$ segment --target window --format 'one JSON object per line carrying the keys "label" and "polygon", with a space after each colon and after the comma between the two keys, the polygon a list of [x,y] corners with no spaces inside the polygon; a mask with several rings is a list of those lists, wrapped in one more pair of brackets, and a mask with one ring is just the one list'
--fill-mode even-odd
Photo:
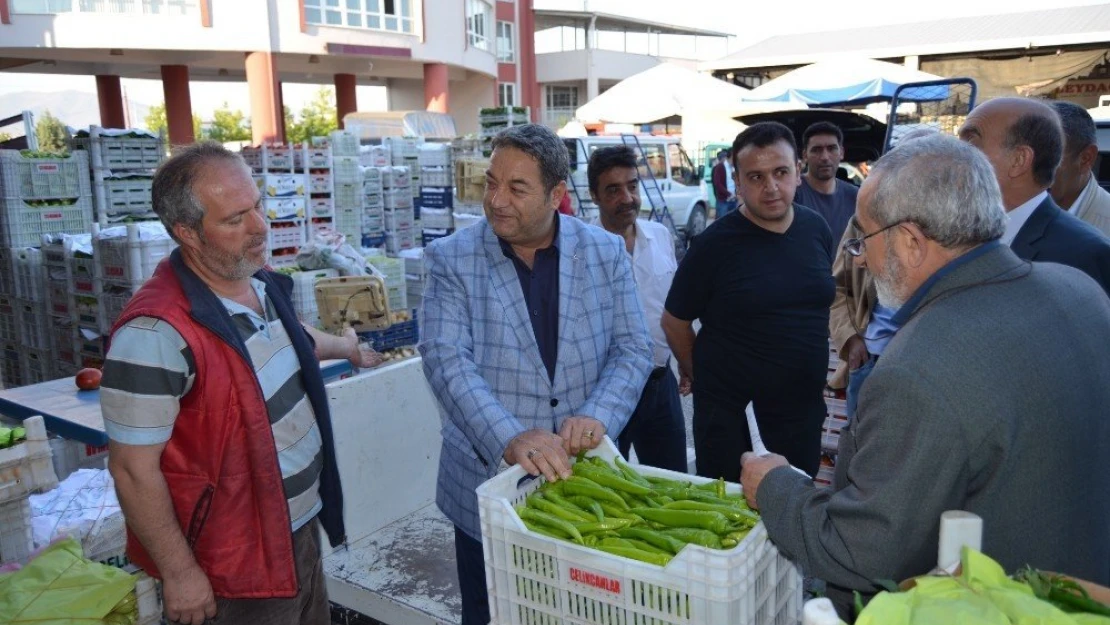
{"label": "window", "polygon": [[547,86],[546,104],[548,108],[578,108],[578,88],[570,86],[553,86]]}
{"label": "window", "polygon": [[516,106],[515,89],[516,85],[513,83],[501,83],[499,86],[499,106],[504,107],[511,107]]}
{"label": "window", "polygon": [[56,14],[76,12],[89,13],[186,15],[198,12],[197,0],[12,0],[11,5],[12,12],[16,14]]}
{"label": "window", "polygon": [[653,144],[642,143],[641,146],[645,163],[641,163],[640,170],[641,177],[647,177],[650,171],[651,176],[657,179],[665,179],[667,176],[667,166],[663,146],[657,143]]}
{"label": "window", "polygon": [[513,34],[514,25],[509,22],[499,21],[497,24],[497,51],[498,61],[509,63],[515,62],[515,52]]}
{"label": "window", "polygon": [[490,51],[492,32],[492,21],[493,11],[490,3],[486,0],[467,0],[467,31],[470,45],[481,50]]}
{"label": "window", "polygon": [[413,5],[416,0],[304,0],[305,21],[310,24],[382,30],[409,34],[413,34]]}
{"label": "window", "polygon": [[674,182],[684,185],[696,184],[696,177],[694,168],[689,158],[678,144],[672,143],[668,145],[668,150],[670,161],[671,177]]}

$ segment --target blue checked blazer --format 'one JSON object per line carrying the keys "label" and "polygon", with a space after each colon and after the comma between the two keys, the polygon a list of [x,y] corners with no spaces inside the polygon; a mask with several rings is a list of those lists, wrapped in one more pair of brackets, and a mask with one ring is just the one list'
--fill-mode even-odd
{"label": "blue checked blazer", "polygon": [[557,360],[553,383],[548,377],[529,319],[522,290],[513,262],[505,256],[486,220],[430,244],[425,251],[426,282],[422,310],[420,351],[426,376],[441,406],[443,439],[437,486],[437,504],[446,516],[470,537],[481,539],[476,488],[497,473],[506,447],[514,437],[532,428],[556,432],[568,416],[591,416],[605,425],[607,434],[615,438],[630,418],[652,367],[651,341],[637,295],[628,255],[620,238],[572,217],[559,216],[559,318]]}

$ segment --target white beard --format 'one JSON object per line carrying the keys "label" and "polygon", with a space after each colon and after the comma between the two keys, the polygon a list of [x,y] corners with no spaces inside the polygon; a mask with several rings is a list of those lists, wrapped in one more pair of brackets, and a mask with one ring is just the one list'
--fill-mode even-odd
{"label": "white beard", "polygon": [[889,309],[897,311],[904,305],[907,297],[899,293],[899,287],[904,281],[904,269],[892,252],[887,246],[883,267],[882,275],[874,274],[876,291],[879,304]]}

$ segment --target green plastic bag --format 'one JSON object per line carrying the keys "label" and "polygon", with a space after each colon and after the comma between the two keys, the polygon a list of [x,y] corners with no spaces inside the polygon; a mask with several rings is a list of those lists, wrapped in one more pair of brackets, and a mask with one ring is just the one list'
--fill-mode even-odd
{"label": "green plastic bag", "polygon": [[133,625],[138,618],[135,594],[135,577],[119,569],[90,561],[84,557],[80,544],[71,538],[52,544],[25,567],[12,573],[0,576],[0,623],[15,625]]}

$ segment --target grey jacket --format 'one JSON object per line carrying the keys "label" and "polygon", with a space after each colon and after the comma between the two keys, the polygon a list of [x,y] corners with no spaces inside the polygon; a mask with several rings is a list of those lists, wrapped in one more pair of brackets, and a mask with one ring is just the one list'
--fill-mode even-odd
{"label": "grey jacket", "polygon": [[829,596],[840,610],[851,603],[851,589],[874,593],[874,580],[901,580],[927,572],[936,566],[940,513],[960,508],[984,517],[983,551],[1011,571],[1027,564],[1104,584],[1110,582],[1110,379],[1110,300],[1092,278],[1069,266],[1021,261],[1005,246],[997,246],[939,279],[909,315],[862,388],[856,420],[842,432],[833,490],[819,490],[786,467],[767,474],[757,495],[771,539],[809,574],[829,581]]}

